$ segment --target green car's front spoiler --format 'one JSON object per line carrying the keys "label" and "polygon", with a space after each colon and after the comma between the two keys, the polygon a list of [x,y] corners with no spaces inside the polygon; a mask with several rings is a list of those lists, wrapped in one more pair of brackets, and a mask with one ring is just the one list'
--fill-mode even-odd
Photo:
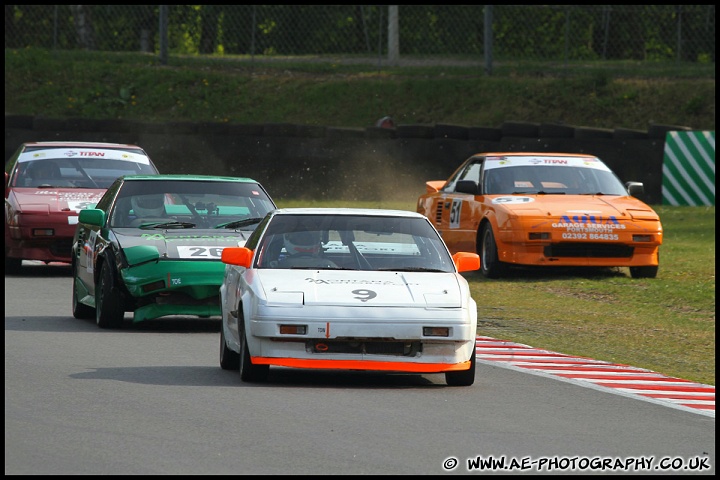
{"label": "green car's front spoiler", "polygon": [[167,305],[151,304],[136,309],[133,315],[133,323],[137,323],[146,320],[150,320],[164,316],[171,315],[196,315],[202,317],[221,316],[221,308],[218,302],[218,306],[208,305]]}
{"label": "green car's front spoiler", "polygon": [[[151,295],[155,297],[155,302],[135,309],[133,319],[135,323],[168,315],[221,316],[219,301],[211,303],[219,294],[219,289],[224,277],[225,265],[218,261],[160,260],[122,269],[121,276],[124,284],[131,295],[138,299]],[[161,301],[166,298],[166,302]]]}

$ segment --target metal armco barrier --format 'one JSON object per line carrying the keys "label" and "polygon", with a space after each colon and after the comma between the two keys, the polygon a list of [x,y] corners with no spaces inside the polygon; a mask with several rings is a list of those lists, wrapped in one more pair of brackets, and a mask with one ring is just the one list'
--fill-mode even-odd
{"label": "metal armco barrier", "polygon": [[664,205],[715,206],[715,131],[672,131],[667,133],[664,151],[662,190],[662,200]]}

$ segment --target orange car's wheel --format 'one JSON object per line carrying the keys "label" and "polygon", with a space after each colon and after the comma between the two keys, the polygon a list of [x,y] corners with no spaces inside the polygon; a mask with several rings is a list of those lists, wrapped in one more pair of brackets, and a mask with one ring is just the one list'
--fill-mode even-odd
{"label": "orange car's wheel", "polygon": [[659,266],[644,266],[642,267],[629,267],[630,273],[632,278],[656,278],[658,272]]}
{"label": "orange car's wheel", "polygon": [[488,278],[494,279],[499,278],[506,273],[507,265],[499,261],[497,245],[494,238],[491,224],[487,223],[483,228],[481,236],[480,256],[481,258],[481,270],[483,275]]}

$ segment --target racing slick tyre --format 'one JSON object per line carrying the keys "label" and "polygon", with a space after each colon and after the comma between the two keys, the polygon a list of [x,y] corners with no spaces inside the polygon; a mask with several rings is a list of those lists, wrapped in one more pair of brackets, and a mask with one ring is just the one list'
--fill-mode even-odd
{"label": "racing slick tyre", "polygon": [[240,366],[240,355],[228,348],[225,338],[224,333],[224,328],[221,324],[220,339],[220,350],[219,359],[221,368],[225,370],[239,370]]}
{"label": "racing slick tyre", "polygon": [[73,260],[72,267],[72,312],[75,319],[92,319],[96,314],[96,310],[93,308],[79,302],[78,299],[78,295],[76,286],[77,278],[77,267],[75,262]]}
{"label": "racing slick tyre", "polygon": [[446,382],[448,386],[470,386],[474,383],[476,362],[476,348],[474,347],[470,358],[471,364],[470,368],[468,370],[460,371],[446,372],[445,375]]}
{"label": "racing slick tyre", "polygon": [[110,265],[106,261],[102,264],[99,283],[96,288],[96,322],[98,327],[106,329],[116,329],[121,327],[124,315],[124,311],[122,307],[122,299],[114,286],[114,282]]}
{"label": "racing slick tyre", "polygon": [[269,372],[269,365],[254,365],[251,360],[245,331],[244,319],[240,316],[238,324],[239,334],[241,347],[239,356],[240,358],[240,363],[239,367],[241,379],[242,381],[251,383],[258,382],[262,382],[267,379]]}
{"label": "racing slick tyre", "polygon": [[656,278],[658,272],[659,266],[644,266],[642,267],[629,267],[630,273],[632,278]]}
{"label": "racing slick tyre", "polygon": [[6,255],[5,260],[5,274],[16,275],[21,273],[22,269],[22,259],[7,257]]}
{"label": "racing slick tyre", "polygon": [[480,239],[481,246],[480,247],[481,271],[484,276],[488,278],[495,279],[499,278],[507,272],[507,265],[499,261],[497,246],[494,237],[491,224],[488,223],[483,227]]}

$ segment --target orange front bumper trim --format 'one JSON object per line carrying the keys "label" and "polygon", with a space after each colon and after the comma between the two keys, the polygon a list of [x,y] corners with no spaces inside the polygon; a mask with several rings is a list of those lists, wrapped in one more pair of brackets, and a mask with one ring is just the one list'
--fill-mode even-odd
{"label": "orange front bumper trim", "polygon": [[445,363],[417,363],[395,362],[372,361],[362,360],[331,360],[260,357],[251,357],[252,364],[265,365],[270,365],[286,367],[310,369],[332,369],[378,371],[387,371],[421,373],[433,373],[468,370],[472,364],[469,360],[455,364]]}

